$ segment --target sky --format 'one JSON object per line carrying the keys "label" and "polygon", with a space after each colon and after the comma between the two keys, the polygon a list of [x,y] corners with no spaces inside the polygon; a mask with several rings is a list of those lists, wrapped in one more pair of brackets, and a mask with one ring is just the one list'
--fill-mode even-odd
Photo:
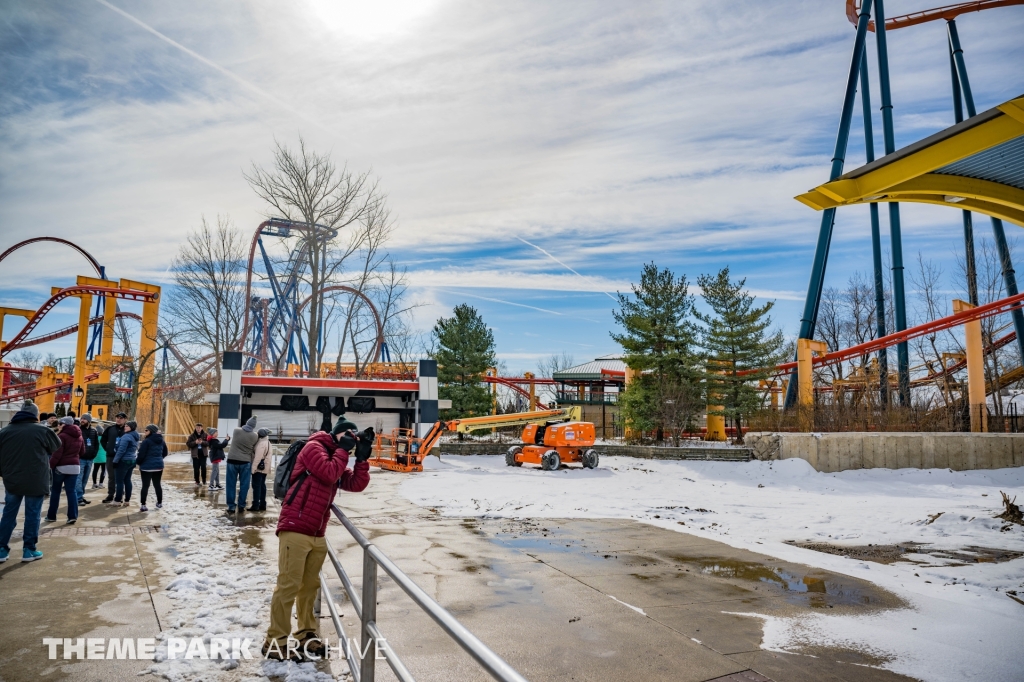
{"label": "sky", "polygon": [[[690,278],[728,266],[760,298],[776,301],[772,319],[789,336],[797,333],[820,216],[792,198],[827,179],[854,38],[841,0],[771,3],[738,0],[655,2],[473,3],[451,0],[154,1],[146,0],[0,0],[0,250],[41,234],[72,239],[93,253],[112,276],[170,285],[170,262],[183,239],[203,219],[225,214],[248,235],[268,211],[242,177],[251,164],[267,165],[275,140],[293,146],[299,138],[357,172],[370,171],[386,193],[398,226],[389,249],[408,271],[415,327],[424,332],[458,303],[471,303],[494,330],[499,357],[511,372],[535,370],[539,359],[565,351],[581,362],[619,350],[611,337],[615,292],[627,292],[647,261]],[[953,124],[945,25],[936,22],[889,33],[889,42],[897,148]],[[1024,6],[964,15],[957,21],[979,112],[1024,93]],[[40,243],[0,263],[0,305],[37,308],[53,286],[65,286],[89,270],[79,255],[58,245]],[[943,269],[950,292],[958,290],[955,259],[963,244],[959,212],[942,207],[903,205],[904,260],[931,259]],[[856,206],[839,212],[825,285],[838,287],[871,268],[868,209]],[[858,102],[846,169],[861,165],[865,159]],[[53,329],[73,324],[78,308],[69,301],[58,306],[44,324]],[[869,37],[876,139],[881,140],[874,39]],[[889,0],[889,16],[927,8],[917,0]],[[38,349],[71,354],[70,340]],[[3,335],[9,340],[19,324],[11,320]]]}

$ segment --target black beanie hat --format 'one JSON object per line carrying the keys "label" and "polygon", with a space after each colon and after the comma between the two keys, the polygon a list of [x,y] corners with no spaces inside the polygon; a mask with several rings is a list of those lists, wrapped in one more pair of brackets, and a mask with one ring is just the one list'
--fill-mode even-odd
{"label": "black beanie hat", "polygon": [[344,417],[342,415],[337,421],[332,431],[332,435],[336,436],[345,431],[358,431],[358,426]]}

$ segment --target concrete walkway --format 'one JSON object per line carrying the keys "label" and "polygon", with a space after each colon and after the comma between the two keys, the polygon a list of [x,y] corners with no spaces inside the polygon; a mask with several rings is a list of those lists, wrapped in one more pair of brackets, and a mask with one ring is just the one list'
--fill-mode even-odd
{"label": "concrete walkway", "polygon": [[[642,680],[707,681],[895,680],[904,678],[867,666],[878,662],[861,652],[824,649],[789,655],[760,651],[761,620],[735,613],[787,615],[814,608],[861,612],[901,606],[893,597],[865,583],[730,548],[720,543],[625,521],[507,521],[447,518],[402,499],[397,490],[406,474],[374,472],[371,487],[362,495],[340,494],[338,500],[358,526],[414,580],[530,680]],[[134,513],[97,504],[105,491],[95,491],[76,526],[57,524],[45,524],[39,547],[46,555],[41,562],[0,564],[0,637],[0,680],[101,680],[134,675],[150,666],[149,661],[49,661],[42,637],[157,637],[177,612],[165,589],[175,577],[171,561],[184,544],[193,545],[203,538],[172,537],[160,529],[164,512]],[[384,575],[382,579],[377,619],[386,637],[419,680],[479,680],[490,679]],[[227,530],[273,570],[277,550],[273,510],[239,517]],[[187,465],[170,464],[164,481],[213,514],[224,505],[223,496],[193,489]],[[362,565],[360,553],[340,524],[332,522],[327,535],[358,585]],[[351,638],[359,630],[329,563],[325,568]],[[215,680],[251,678],[253,669],[217,672]],[[317,667],[338,677],[346,668],[337,661]],[[377,679],[394,679],[381,661]],[[323,620],[324,634],[334,635],[329,619]],[[20,553],[20,539],[11,544]]]}

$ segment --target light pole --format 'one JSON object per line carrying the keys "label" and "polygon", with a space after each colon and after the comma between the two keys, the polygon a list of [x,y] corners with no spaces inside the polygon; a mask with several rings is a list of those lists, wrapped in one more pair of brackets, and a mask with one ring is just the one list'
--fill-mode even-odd
{"label": "light pole", "polygon": [[84,397],[85,392],[81,386],[76,386],[73,392],[75,397],[78,402],[78,409],[77,413],[79,417],[81,417],[82,401]]}

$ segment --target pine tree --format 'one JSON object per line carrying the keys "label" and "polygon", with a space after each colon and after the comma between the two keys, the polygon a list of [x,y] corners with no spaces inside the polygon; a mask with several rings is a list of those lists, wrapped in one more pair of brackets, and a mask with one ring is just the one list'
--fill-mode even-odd
{"label": "pine tree", "polygon": [[658,429],[657,439],[661,441],[664,426],[676,430],[686,425],[700,404],[698,358],[694,351],[696,338],[692,318],[694,311],[694,298],[688,291],[688,283],[685,275],[676,276],[668,269],[661,270],[652,262],[643,267],[639,285],[632,285],[632,296],[618,294],[619,309],[613,313],[615,321],[624,328],[624,334],[612,334],[612,338],[623,347],[626,364],[638,373],[620,399],[624,419],[633,428],[641,431]]}
{"label": "pine tree", "polygon": [[709,402],[717,402],[723,408],[715,414],[722,414],[735,426],[738,442],[742,442],[742,418],[760,407],[763,399],[758,389],[759,381],[769,378],[772,368],[782,360],[783,336],[780,330],[771,332],[772,320],[768,314],[775,302],[769,302],[755,307],[755,297],[744,290],[745,278],[733,283],[729,278],[729,268],[725,267],[714,276],[704,275],[697,280],[704,300],[711,309],[712,314],[695,313],[702,325],[701,344],[706,353],[705,366],[705,389]]}
{"label": "pine tree", "polygon": [[482,384],[482,378],[487,369],[496,364],[495,343],[492,333],[476,310],[467,304],[461,304],[455,307],[452,318],[440,318],[432,331],[437,347],[434,356],[438,363],[439,398],[452,400],[452,409],[442,411],[442,419],[448,419],[489,414],[491,410],[491,394],[488,388]]}

